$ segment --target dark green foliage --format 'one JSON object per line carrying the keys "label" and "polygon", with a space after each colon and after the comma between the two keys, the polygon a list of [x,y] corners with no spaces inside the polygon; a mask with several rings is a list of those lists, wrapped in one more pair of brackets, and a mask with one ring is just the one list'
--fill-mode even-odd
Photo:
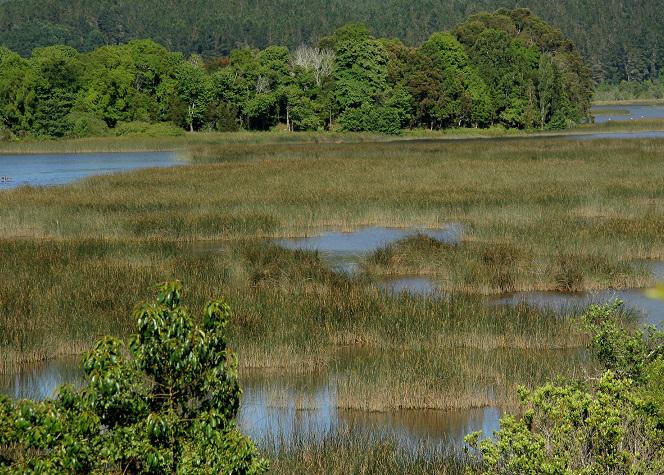
{"label": "dark green foliage", "polygon": [[226,57],[205,60],[195,53],[186,58],[149,40],[135,40],[119,46],[104,46],[85,54],[65,45],[35,49],[28,60],[6,49],[0,50],[0,117],[2,128],[17,137],[26,135],[61,137],[125,133],[126,125],[170,122],[190,132],[205,130],[232,131],[240,129],[269,130],[282,123],[288,131],[335,129],[395,134],[405,127],[485,127],[498,124],[518,128],[562,128],[587,119],[592,91],[589,72],[572,43],[556,30],[523,9],[476,16],[459,25],[454,33],[435,33],[418,48],[409,48],[397,40],[376,39],[365,25],[353,23],[343,26],[314,46],[302,45],[292,51],[282,46],[270,46],[263,50],[244,48],[234,50]]}
{"label": "dark green foliage", "polygon": [[598,100],[618,101],[623,100],[660,100],[664,99],[664,73],[660,73],[659,78],[645,81],[622,81],[617,84],[602,83],[597,88],[595,96]]}
{"label": "dark green foliage", "polygon": [[138,333],[132,337],[128,350],[117,338],[104,338],[85,358],[84,366],[88,384],[79,391],[64,386],[56,400],[43,402],[0,400],[0,472],[5,473],[84,473],[110,471],[130,474],[263,473],[268,464],[258,457],[251,441],[240,434],[234,422],[239,407],[241,391],[237,379],[237,359],[227,345],[225,333],[230,313],[228,305],[221,300],[210,303],[204,309],[201,328],[195,326],[187,309],[180,304],[180,283],[162,284],[157,302],[137,307]]}
{"label": "dark green foliage", "polygon": [[629,332],[619,325],[617,316],[621,302],[612,305],[591,307],[583,318],[592,336],[591,350],[607,371],[599,377],[563,386],[548,384],[532,392],[521,389],[521,395],[525,408],[523,417],[518,419],[512,416],[503,417],[495,440],[478,441],[478,433],[468,436],[467,440],[474,449],[475,463],[469,467],[470,473],[493,474],[527,473],[532,474],[581,474],[622,473],[659,474],[664,470],[664,377],[664,333],[651,328],[644,331]]}
{"label": "dark green foliage", "polygon": [[[560,29],[578,45],[586,61],[592,66],[595,79],[608,81],[655,79],[664,65],[664,3],[660,0],[560,0],[553,2],[546,0],[425,0],[415,2],[400,0],[337,0],[333,1],[309,0],[299,2],[228,0],[198,0],[194,2],[181,2],[173,0],[143,0],[139,2],[120,0],[11,0],[0,3],[0,43],[25,55],[36,47],[63,43],[81,49],[90,50],[103,45],[113,45],[140,38],[152,38],[170,48],[187,54],[196,53],[208,57],[228,55],[232,49],[245,46],[263,48],[275,43],[293,48],[332,33],[335,29],[348,22],[365,22],[380,36],[402,38],[409,46],[421,43],[434,32],[451,28],[470,14],[504,8],[526,7]],[[559,39],[537,23],[522,20],[518,26],[537,34],[543,42],[554,43]],[[500,21],[493,23],[492,28],[500,28]]]}

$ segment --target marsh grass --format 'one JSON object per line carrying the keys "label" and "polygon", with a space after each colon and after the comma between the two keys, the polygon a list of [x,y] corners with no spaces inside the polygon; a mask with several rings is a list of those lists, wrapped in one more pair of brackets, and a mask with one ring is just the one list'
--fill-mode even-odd
{"label": "marsh grass", "polygon": [[[238,136],[237,143],[179,139],[192,164],[174,169],[146,170],[87,179],[68,186],[48,188],[20,187],[0,194],[0,372],[25,362],[81,352],[103,334],[126,336],[135,329],[131,306],[152,297],[155,282],[182,279],[193,307],[200,308],[206,300],[223,294],[235,311],[229,332],[244,368],[315,373],[340,365],[336,355],[341,348],[370,350],[391,356],[369,356],[344,373],[341,402],[345,407],[378,410],[396,407],[476,407],[498,402],[507,404],[514,385],[536,383],[559,372],[567,376],[583,365],[546,363],[545,352],[582,347],[588,340],[575,318],[566,318],[524,304],[513,307],[490,305],[480,294],[515,290],[574,289],[635,286],[648,279],[643,270],[628,264],[634,259],[664,259],[664,140],[573,142],[562,140],[394,140],[386,142],[324,143],[286,138],[282,141]],[[463,223],[464,234],[460,245],[452,246],[417,237],[378,251],[367,259],[365,272],[354,277],[333,273],[317,253],[282,249],[269,243],[271,237],[311,235],[326,229],[351,229],[367,225],[443,227],[451,223]],[[381,274],[419,273],[431,275],[455,292],[447,299],[389,295],[376,288]],[[81,148],[96,146],[93,140],[80,142]],[[135,147],[129,139],[115,146]]]}
{"label": "marsh grass", "polygon": [[369,255],[363,266],[365,272],[374,275],[426,275],[434,277],[443,290],[458,292],[477,292],[487,294],[497,294],[524,291],[553,291],[570,292],[610,288],[640,288],[652,284],[652,274],[646,266],[635,266],[632,261],[616,261],[601,253],[576,255],[558,251],[551,255],[544,255],[524,242],[521,246],[506,242],[469,241],[461,245],[448,244],[420,235],[384,247]]}
{"label": "marsh grass", "polygon": [[664,105],[664,99],[625,99],[623,100],[597,100],[593,101],[593,106],[617,106],[634,104],[641,105]]}
{"label": "marsh grass", "polygon": [[444,447],[433,448],[423,442],[416,448],[405,447],[393,437],[387,436],[382,437],[350,431],[346,432],[324,435],[315,440],[308,439],[296,440],[284,445],[280,440],[265,443],[261,448],[271,461],[271,472],[277,474],[328,474],[333,475],[360,474],[375,475],[400,474],[428,474],[435,473],[443,475],[463,474],[468,462],[462,452]]}
{"label": "marsh grass", "polygon": [[385,351],[372,350],[360,352],[335,367],[335,379],[337,390],[337,404],[338,408],[374,412],[381,412],[397,410],[420,410],[427,409],[447,411],[489,407],[516,408],[518,403],[517,385],[533,388],[555,379],[574,380],[593,371],[593,364],[585,351],[576,349],[567,351],[508,349],[482,350],[462,348],[440,349],[434,352],[429,348],[416,349],[404,347]]}
{"label": "marsh grass", "polygon": [[3,195],[15,204],[2,214],[1,232],[12,235],[66,237],[83,235],[116,237],[121,239],[164,238],[186,240],[310,234],[325,228],[351,229],[363,225],[440,226],[450,222],[464,222],[466,229],[464,247],[453,256],[454,288],[479,291],[563,289],[574,290],[645,285],[644,278],[624,266],[631,259],[662,259],[663,243],[661,141],[647,141],[592,144],[546,141],[474,143],[457,144],[443,143],[329,144],[278,144],[196,149],[193,153],[195,163],[220,162],[175,170],[146,171],[113,177],[95,178],[61,190],[16,190]]}
{"label": "marsh grass", "polygon": [[346,276],[332,272],[315,252],[289,251],[261,241],[242,241],[231,244],[222,252],[203,254],[191,252],[192,243],[157,240],[143,242],[81,239],[61,241],[17,239],[0,241],[0,306],[3,361],[5,366],[50,356],[75,354],[104,334],[127,336],[135,326],[132,310],[133,303],[148,300],[155,282],[176,278],[185,281],[192,306],[199,307],[212,296],[223,294],[232,305],[235,313],[231,330],[233,343],[240,351],[242,364],[248,367],[271,368],[298,367],[313,370],[326,366],[333,348],[359,345],[378,348],[395,348],[412,345],[434,348],[564,348],[582,345],[586,339],[573,320],[556,317],[553,313],[522,306],[515,309],[490,306],[479,297],[459,296],[444,300],[387,295],[379,291],[367,276]]}
{"label": "marsh grass", "polygon": [[[651,131],[660,131],[664,130],[664,119],[641,119],[637,120],[613,120],[605,122],[601,124],[587,124],[577,126],[570,130],[571,133],[578,132],[598,133],[605,132],[628,132]],[[601,115],[605,115],[603,110]]]}
{"label": "marsh grass", "polygon": [[603,109],[595,111],[594,115],[609,116],[628,116],[630,112],[626,109],[614,108],[616,109]]}

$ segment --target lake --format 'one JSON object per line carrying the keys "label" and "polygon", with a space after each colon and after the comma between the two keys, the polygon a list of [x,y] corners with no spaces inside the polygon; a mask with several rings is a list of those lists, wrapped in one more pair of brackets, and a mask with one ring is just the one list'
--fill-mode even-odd
{"label": "lake", "polygon": [[22,185],[39,186],[50,186],[67,184],[91,176],[122,172],[139,169],[176,166],[184,163],[177,158],[176,152],[146,152],[114,153],[49,154],[0,155],[0,189],[14,188]]}

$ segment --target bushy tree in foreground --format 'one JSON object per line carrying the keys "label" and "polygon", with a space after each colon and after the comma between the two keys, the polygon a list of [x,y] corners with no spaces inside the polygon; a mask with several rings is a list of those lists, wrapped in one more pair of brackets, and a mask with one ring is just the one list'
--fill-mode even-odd
{"label": "bushy tree in foreground", "polygon": [[48,473],[198,474],[257,474],[267,470],[267,462],[260,458],[252,442],[241,434],[235,424],[241,393],[238,383],[236,357],[228,347],[225,336],[230,310],[223,300],[211,302],[204,309],[202,328],[194,325],[186,307],[180,305],[181,285],[176,282],[163,284],[156,302],[137,308],[138,330],[127,348],[118,339],[104,338],[83,362],[88,384],[81,391],[65,386],[55,400],[43,402],[0,400],[0,473]]}
{"label": "bushy tree in foreground", "polygon": [[584,318],[592,336],[591,351],[605,368],[605,372],[598,378],[563,386],[548,384],[532,392],[520,390],[524,408],[523,417],[504,416],[501,420],[501,426],[494,440],[479,441],[479,433],[469,435],[466,439],[473,449],[474,462],[468,472],[483,474],[529,474],[538,475],[589,474],[664,474],[664,333],[651,327],[643,331],[630,332],[618,325],[616,316],[620,301],[613,305],[591,307]]}

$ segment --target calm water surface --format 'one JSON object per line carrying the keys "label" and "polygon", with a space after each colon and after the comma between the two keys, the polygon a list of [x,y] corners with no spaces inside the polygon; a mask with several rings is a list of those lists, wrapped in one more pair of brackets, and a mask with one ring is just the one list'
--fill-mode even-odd
{"label": "calm water surface", "polygon": [[[520,292],[491,298],[494,304],[515,306],[524,303],[543,308],[553,309],[556,313],[566,315],[578,314],[586,309],[590,304],[604,304],[619,299],[623,301],[626,308],[634,312],[642,324],[664,325],[664,301],[652,299],[647,294],[647,289],[625,289],[623,290],[607,290],[599,292],[578,292],[574,293],[558,292]],[[382,290],[395,294],[401,294],[405,293],[428,297],[434,296],[443,298],[447,295],[429,277],[389,277],[382,280],[379,285]],[[664,282],[664,262],[649,263],[652,270],[653,278],[658,283]]]}
{"label": "calm water surface", "polygon": [[317,251],[326,262],[336,271],[351,273],[358,271],[361,260],[369,254],[385,246],[415,235],[424,235],[445,243],[460,243],[464,228],[459,224],[452,224],[440,229],[413,228],[409,229],[382,227],[369,227],[350,232],[325,232],[315,236],[295,239],[278,239],[275,243],[287,249],[298,250]]}
{"label": "calm water surface", "polygon": [[640,131],[642,132],[609,133],[605,133],[573,135],[569,136],[570,140],[588,141],[601,140],[638,139],[664,139],[664,131]]}
{"label": "calm water surface", "polygon": [[48,154],[0,155],[0,189],[17,187],[22,185],[39,186],[50,186],[67,184],[87,177],[146,168],[169,167],[181,164],[174,152],[133,152],[129,153],[93,153],[71,154]]}
{"label": "calm water surface", "polygon": [[[647,120],[650,119],[664,119],[664,105],[650,105],[628,104],[618,104],[620,105],[594,106],[591,111],[595,118],[595,123],[601,124],[612,121]],[[624,113],[615,115],[611,114],[603,114],[604,111],[624,111]]]}
{"label": "calm water surface", "polygon": [[[480,429],[489,437],[499,426],[500,410],[496,408],[485,408],[457,411],[411,410],[388,411],[380,413],[340,409],[337,404],[337,392],[334,374],[294,375],[246,371],[241,377],[243,396],[238,422],[241,429],[259,444],[267,447],[304,441],[316,442],[338,433],[346,434],[350,431],[375,437],[392,436],[403,446],[415,449],[426,443],[428,447],[461,446],[465,435]],[[45,399],[55,395],[57,387],[63,384],[83,385],[84,379],[79,358],[65,358],[36,365],[13,375],[0,375],[0,392],[15,398]]]}

